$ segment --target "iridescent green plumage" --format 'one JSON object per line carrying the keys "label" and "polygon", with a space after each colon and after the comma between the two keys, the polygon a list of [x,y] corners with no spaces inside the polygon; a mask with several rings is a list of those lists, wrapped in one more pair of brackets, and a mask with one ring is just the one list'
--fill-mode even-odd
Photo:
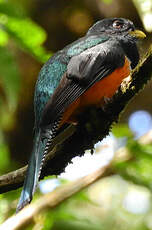
{"label": "iridescent green plumage", "polygon": [[36,128],[39,124],[44,107],[47,102],[57,87],[63,75],[66,71],[67,70],[67,66],[71,58],[72,57],[79,54],[85,50],[105,41],[108,40],[108,36],[106,37],[100,37],[96,35],[92,35],[94,36],[87,36],[80,39],[64,48],[63,50],[59,51],[53,56],[49,60],[42,68],[39,74],[37,84],[36,82],[35,95],[34,101],[35,115],[35,126]]}

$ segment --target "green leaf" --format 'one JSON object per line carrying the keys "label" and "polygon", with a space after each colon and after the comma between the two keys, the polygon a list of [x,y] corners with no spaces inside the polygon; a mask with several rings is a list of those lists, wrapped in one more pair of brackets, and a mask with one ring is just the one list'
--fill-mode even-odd
{"label": "green leaf", "polygon": [[0,122],[0,126],[4,128],[10,127],[13,119],[12,114],[13,114],[15,110],[17,105],[20,87],[20,85],[21,87],[18,67],[13,55],[10,50],[9,50],[5,47],[0,47],[0,118],[1,116]]}
{"label": "green leaf", "polygon": [[144,152],[145,154],[149,154],[152,155],[152,145],[150,144],[146,144],[148,145],[140,145],[140,147],[143,153]]}
{"label": "green leaf", "polygon": [[133,0],[134,6],[135,6],[140,18],[141,18],[142,24],[143,22],[144,27],[147,32],[152,32],[152,26],[151,22],[152,14],[152,1],[150,0],[143,0],[145,1],[137,0]]}
{"label": "green leaf", "polygon": [[40,46],[36,48],[37,49],[32,50],[33,54],[37,59],[39,61],[43,63],[45,63],[50,57],[51,55],[52,57],[52,53],[49,52],[49,53],[46,51],[44,47]]}
{"label": "green leaf", "polygon": [[129,141],[127,145],[129,151],[132,156],[130,161],[126,162],[120,162],[115,165],[117,172],[126,179],[131,181],[137,184],[139,184],[143,186],[147,186],[148,188],[152,189],[151,180],[152,182],[152,146],[148,145],[142,145],[137,142],[132,140],[133,141]]}
{"label": "green leaf", "polygon": [[53,211],[50,211],[45,214],[45,219],[43,228],[46,230],[51,230],[54,222],[54,216],[52,212]]}
{"label": "green leaf", "polygon": [[7,171],[5,170],[8,168],[10,161],[10,155],[9,150],[7,145],[3,140],[3,136],[1,132],[0,133],[0,172],[1,174]]}
{"label": "green leaf", "polygon": [[31,46],[31,47],[40,45],[44,42],[46,38],[46,34],[44,30],[33,22],[32,20],[28,18],[24,19],[20,19],[14,18],[9,17],[8,20],[7,25],[6,25],[9,31],[17,37],[17,38],[22,40],[27,46]]}
{"label": "green leaf", "polygon": [[8,35],[4,30],[0,29],[0,46],[6,46],[8,42],[9,36]]}
{"label": "green leaf", "polygon": [[113,0],[99,0],[105,3],[106,4],[111,4]]}
{"label": "green leaf", "polygon": [[45,62],[51,54],[48,54],[42,46],[43,43],[46,39],[46,32],[39,26],[30,19],[29,18],[21,19],[20,19],[9,17],[5,25],[5,27],[10,36],[15,40],[20,47],[29,52],[33,55],[40,61]]}
{"label": "green leaf", "polygon": [[3,14],[11,17],[15,17],[20,18],[25,17],[25,11],[23,10],[23,6],[22,8],[18,3],[18,5],[10,2],[6,2],[0,1],[0,14]]}
{"label": "green leaf", "polygon": [[116,125],[112,128],[112,132],[117,138],[124,137],[132,138],[133,136],[133,134],[127,125],[128,124],[118,124],[120,125]]}
{"label": "green leaf", "polygon": [[8,49],[4,47],[0,47],[0,82],[1,88],[3,88],[7,101],[9,105],[10,109],[14,109],[14,106],[16,106],[17,99],[20,87],[20,82],[18,66],[17,65],[13,55]]}

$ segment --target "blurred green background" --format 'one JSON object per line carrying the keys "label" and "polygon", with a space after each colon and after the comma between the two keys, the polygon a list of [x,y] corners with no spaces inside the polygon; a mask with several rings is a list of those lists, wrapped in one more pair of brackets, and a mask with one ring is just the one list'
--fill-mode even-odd
{"label": "blurred green background", "polygon": [[[141,29],[147,33],[147,39],[140,44],[140,50],[141,56],[145,53],[151,43],[152,19],[152,0],[50,0],[0,0],[0,175],[16,169],[27,164],[32,147],[33,127],[34,123],[33,102],[34,86],[40,69],[45,61],[55,52],[75,40],[84,35],[90,26],[98,20],[107,17],[123,17],[128,18],[133,21],[137,28]],[[117,125],[113,131],[115,137],[114,141],[116,146],[121,145],[126,145],[134,159],[130,162],[124,162],[116,165],[115,174],[96,183],[88,189],[76,195],[51,212],[44,213],[37,217],[35,222],[30,225],[27,229],[44,229],[63,230],[78,229],[82,230],[101,229],[137,229],[141,230],[152,229],[152,208],[151,204],[152,174],[152,148],[151,144],[142,146],[133,139],[139,136],[135,127],[142,123],[147,124],[146,129],[142,128],[143,133],[152,127],[152,99],[151,95],[152,85],[152,80],[131,102],[123,114],[120,121],[121,125]],[[20,188],[19,191],[14,191],[4,194],[0,194],[0,224],[14,212],[20,192]],[[131,125],[130,116],[136,111],[144,111],[145,116],[134,121],[134,126]],[[42,193],[38,190],[35,199]],[[130,124],[131,132],[128,127],[128,120]]]}

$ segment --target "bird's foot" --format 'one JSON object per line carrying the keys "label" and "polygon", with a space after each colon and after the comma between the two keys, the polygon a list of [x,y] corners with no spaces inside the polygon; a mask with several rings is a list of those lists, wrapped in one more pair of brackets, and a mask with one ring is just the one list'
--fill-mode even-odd
{"label": "bird's foot", "polygon": [[125,78],[122,82],[120,87],[122,92],[125,93],[126,91],[129,87],[131,83],[132,79],[130,75],[129,76]]}
{"label": "bird's foot", "polygon": [[105,96],[103,99],[104,100],[104,104],[107,104],[111,102],[111,98]]}

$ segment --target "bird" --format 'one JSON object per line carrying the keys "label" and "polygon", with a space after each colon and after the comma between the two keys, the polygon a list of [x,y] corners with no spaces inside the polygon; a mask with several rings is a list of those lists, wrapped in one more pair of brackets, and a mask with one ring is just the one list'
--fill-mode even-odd
{"label": "bird", "polygon": [[31,202],[33,196],[38,183],[44,159],[53,140],[57,134],[58,131],[66,124],[72,123],[76,125],[78,122],[78,118],[85,109],[90,106],[100,107],[104,106],[105,98],[112,98],[118,89],[124,79],[130,75],[131,70],[135,68],[139,61],[139,54],[137,46],[137,40],[147,37],[142,31],[136,29],[132,21],[122,18],[106,18],[97,22],[91,27],[89,29],[85,35],[56,53],[46,62],[40,71],[35,87],[34,102],[35,121],[34,128],[33,148],[25,178],[23,188],[17,208],[17,212],[21,210],[25,206]]}

